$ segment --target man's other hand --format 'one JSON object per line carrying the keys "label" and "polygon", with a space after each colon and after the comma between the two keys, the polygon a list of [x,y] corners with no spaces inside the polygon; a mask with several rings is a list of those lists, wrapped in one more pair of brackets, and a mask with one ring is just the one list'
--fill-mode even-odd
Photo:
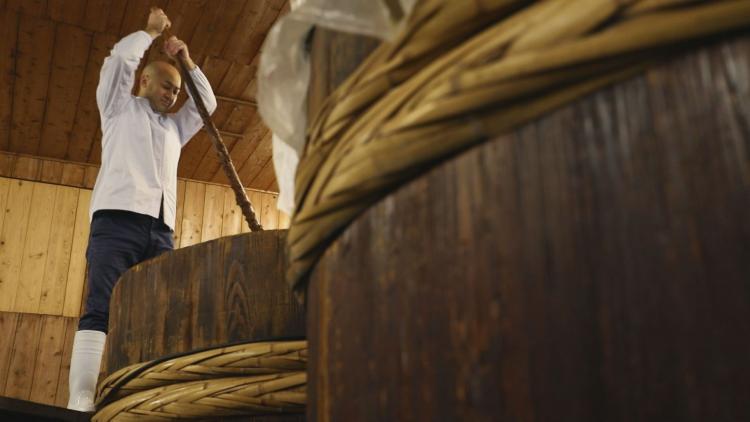
{"label": "man's other hand", "polygon": [[196,67],[189,55],[189,51],[187,46],[185,42],[181,40],[174,36],[171,36],[169,39],[165,40],[164,47],[165,53],[171,58],[175,59],[178,54],[185,62],[190,70]]}

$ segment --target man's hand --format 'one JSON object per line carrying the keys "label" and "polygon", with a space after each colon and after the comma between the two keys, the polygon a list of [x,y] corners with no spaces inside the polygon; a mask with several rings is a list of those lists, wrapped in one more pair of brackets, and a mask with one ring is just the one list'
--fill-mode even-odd
{"label": "man's hand", "polygon": [[196,66],[189,56],[189,51],[187,46],[185,42],[181,40],[174,36],[172,36],[164,42],[164,47],[165,53],[171,58],[175,59],[178,54],[185,62],[190,70],[194,69]]}
{"label": "man's hand", "polygon": [[152,7],[150,13],[145,31],[149,33],[153,39],[161,35],[164,30],[171,27],[171,22],[162,9],[156,7]]}

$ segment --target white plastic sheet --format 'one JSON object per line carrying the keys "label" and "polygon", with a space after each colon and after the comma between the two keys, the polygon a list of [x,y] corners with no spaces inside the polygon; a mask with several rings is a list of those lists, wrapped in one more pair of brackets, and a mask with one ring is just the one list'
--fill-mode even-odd
{"label": "white plastic sheet", "polygon": [[307,122],[306,99],[310,76],[309,60],[304,48],[304,42],[310,30],[314,26],[388,39],[396,35],[417,0],[291,0],[291,12],[279,20],[271,29],[264,43],[258,73],[258,105],[260,114],[273,133],[273,161],[280,192],[277,208],[290,215],[294,212],[294,179],[299,158],[304,148]]}

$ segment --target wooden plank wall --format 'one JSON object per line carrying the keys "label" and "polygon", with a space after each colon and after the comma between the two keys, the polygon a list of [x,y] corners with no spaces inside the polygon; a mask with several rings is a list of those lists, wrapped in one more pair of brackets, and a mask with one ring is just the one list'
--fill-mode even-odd
{"label": "wooden plank wall", "polygon": [[[91,190],[87,188],[85,175],[93,173],[87,166],[23,156],[12,156],[4,163],[12,163],[9,178],[0,173],[0,207],[6,211],[0,214],[0,311],[34,313],[75,317],[79,314],[85,271],[85,253],[88,235],[88,212]],[[233,192],[230,187],[180,179],[178,183],[178,205],[174,247],[179,248],[225,236],[247,232],[249,228],[234,200]],[[270,229],[288,226],[288,218],[276,209],[277,195],[269,192],[247,191],[263,226]],[[53,167],[55,171],[44,172]]]}
{"label": "wooden plank wall", "polygon": [[[63,406],[67,397],[67,373],[72,340],[82,305],[86,268],[85,252],[89,233],[88,211],[92,189],[98,167],[0,152],[0,273],[0,369],[0,395]],[[221,237],[250,231],[229,187],[179,178],[177,220],[175,231],[175,247],[179,248]],[[277,195],[273,193],[247,190],[261,222],[266,229],[287,228],[289,218],[275,209]]]}
{"label": "wooden plank wall", "polygon": [[36,314],[8,312],[0,312],[0,331],[3,341],[0,345],[0,396],[4,396],[64,407],[67,403],[68,395],[68,371],[73,339],[77,326],[78,318]]}

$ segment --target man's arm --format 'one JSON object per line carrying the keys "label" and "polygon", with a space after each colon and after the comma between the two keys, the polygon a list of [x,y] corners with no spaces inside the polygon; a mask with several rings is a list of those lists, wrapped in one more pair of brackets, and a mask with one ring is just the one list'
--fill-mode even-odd
{"label": "man's arm", "polygon": [[[193,80],[200,96],[209,114],[213,113],[218,105],[215,96],[208,80],[202,72],[191,59],[189,53],[187,46],[184,42],[173,36],[165,42],[165,51],[171,57],[176,58],[175,56],[180,55],[188,67],[190,76]],[[203,125],[202,119],[191,96],[183,107],[174,115],[180,134],[180,141],[183,147],[187,143]]]}
{"label": "man's arm", "polygon": [[161,34],[163,30],[172,24],[161,9],[152,8],[145,30],[130,34],[115,44],[110,54],[104,61],[100,74],[100,78],[96,93],[97,103],[102,116],[108,117],[117,113],[125,101],[129,99],[135,77],[135,73],[144,53],[148,48],[153,40]]}

